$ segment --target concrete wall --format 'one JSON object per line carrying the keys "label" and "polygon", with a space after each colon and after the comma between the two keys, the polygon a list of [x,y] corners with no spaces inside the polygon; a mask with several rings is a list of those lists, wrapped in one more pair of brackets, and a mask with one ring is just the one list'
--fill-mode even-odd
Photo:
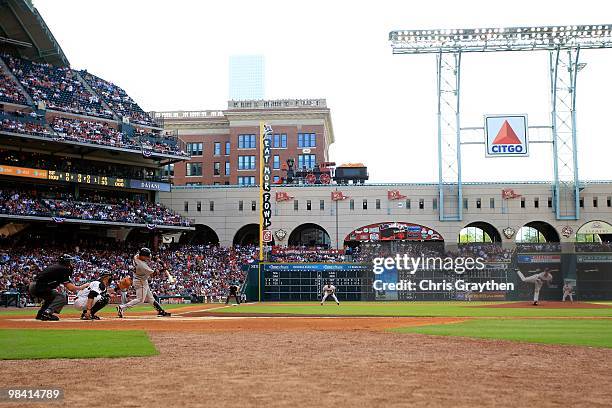
{"label": "concrete wall", "polygon": [[[529,222],[537,221],[549,223],[558,233],[562,242],[574,242],[577,229],[587,221],[598,220],[612,223],[612,183],[586,183],[581,193],[584,204],[578,221],[558,221],[547,202],[552,196],[552,185],[543,183],[500,183],[468,184],[464,185],[464,197],[468,203],[468,208],[463,211],[464,216],[462,222],[440,222],[437,209],[433,209],[433,202],[438,196],[437,184],[414,184],[346,186],[279,186],[273,188],[272,199],[273,217],[271,231],[282,229],[288,233],[286,239],[275,243],[286,246],[289,235],[294,229],[304,223],[318,224],[326,230],[330,237],[332,245],[342,247],[345,237],[352,231],[368,224],[390,221],[416,223],[432,228],[442,235],[446,243],[456,243],[461,229],[473,222],[486,222],[492,224],[498,231],[504,243],[514,242],[515,236],[508,238],[504,236],[503,229],[509,226],[516,231]],[[237,231],[246,224],[259,223],[259,189],[255,187],[217,186],[188,188],[175,188],[172,192],[159,194],[161,202],[198,224],[208,225],[216,232],[222,246],[231,245]],[[410,200],[411,208],[407,209],[405,205],[406,200],[388,200],[387,195],[388,190],[398,190]],[[505,201],[500,197],[503,188],[511,188],[523,197]],[[331,192],[337,189],[351,198],[339,202],[336,213],[336,203],[331,200]],[[276,202],[274,196],[277,191],[285,192],[294,197],[292,201]],[[564,227],[569,227],[572,233],[567,237],[563,235]],[[307,200],[311,200],[312,210],[306,210]],[[251,201],[256,201],[256,211],[251,211]],[[362,208],[364,198],[368,203],[367,211]],[[239,200],[245,205],[243,211],[239,211]],[[196,211],[197,201],[201,201],[201,211]],[[189,202],[189,211],[184,211],[184,202]],[[350,199],[354,200],[354,210],[350,209]],[[380,199],[380,209],[376,209],[376,199]],[[298,201],[298,211],[294,210],[294,200]],[[494,208],[490,208],[490,198],[494,199]],[[320,200],[324,201],[324,209],[320,211]],[[214,202],[214,211],[210,211],[210,201]],[[481,208],[476,207],[477,199],[481,200]],[[525,208],[521,208],[521,199],[525,200]],[[420,199],[424,204],[424,209],[419,208]],[[539,202],[539,208],[534,207],[536,198]],[[597,198],[597,208],[592,201]]]}

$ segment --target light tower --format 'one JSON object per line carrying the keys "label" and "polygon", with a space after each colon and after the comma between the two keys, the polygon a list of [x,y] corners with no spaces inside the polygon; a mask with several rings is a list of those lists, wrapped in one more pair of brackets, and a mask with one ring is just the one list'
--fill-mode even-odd
{"label": "light tower", "polygon": [[549,64],[551,103],[551,122],[549,126],[552,132],[554,184],[554,201],[556,218],[560,220],[573,220],[579,218],[579,186],[576,140],[576,96],[577,74],[584,65],[579,63],[580,50],[586,49],[612,48],[612,24],[595,25],[460,29],[412,30],[390,31],[389,38],[394,54],[435,54],[437,59],[439,200],[439,217],[441,221],[458,221],[462,219],[461,138],[460,92],[461,60],[464,52],[545,51],[549,52]]}

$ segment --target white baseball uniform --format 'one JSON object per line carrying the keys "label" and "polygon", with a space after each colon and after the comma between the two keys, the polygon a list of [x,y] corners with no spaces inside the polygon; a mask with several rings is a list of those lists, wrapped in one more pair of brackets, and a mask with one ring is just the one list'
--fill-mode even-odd
{"label": "white baseball uniform", "polygon": [[321,304],[323,304],[329,295],[330,296],[331,296],[339,306],[339,302],[335,294],[336,287],[330,284],[326,284],[328,285],[324,285],[322,289],[323,293],[323,298],[322,296]]}
{"label": "white baseball uniform", "polygon": [[534,290],[534,302],[538,302],[539,298],[539,293],[541,288],[545,282],[550,283],[554,277],[548,272],[543,272],[532,275],[526,278],[521,271],[517,269],[517,273],[523,282],[532,283],[535,285]]}
{"label": "white baseball uniform", "polygon": [[120,306],[123,309],[127,309],[142,303],[148,303],[152,304],[156,301],[150,288],[148,281],[149,276],[154,272],[145,261],[138,259],[138,255],[135,255],[133,261],[135,267],[133,283],[136,294],[136,298],[125,304]]}
{"label": "white baseball uniform", "polygon": [[77,297],[74,303],[74,307],[82,311],[86,310],[86,306],[89,294],[93,291],[97,293],[97,296],[93,300],[92,306],[96,304],[102,297],[102,294],[106,292],[107,289],[102,285],[103,289],[100,287],[101,283],[98,281],[91,281],[87,287],[81,290],[77,293]]}
{"label": "white baseball uniform", "polygon": [[572,296],[573,287],[569,284],[565,284],[563,287],[563,294],[562,301],[565,302],[566,298],[569,297],[571,302],[573,302],[573,294]]}

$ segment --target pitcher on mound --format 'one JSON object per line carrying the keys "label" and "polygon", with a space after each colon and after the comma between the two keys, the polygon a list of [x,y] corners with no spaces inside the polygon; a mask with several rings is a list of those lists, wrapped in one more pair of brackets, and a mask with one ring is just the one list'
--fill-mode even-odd
{"label": "pitcher on mound", "polygon": [[525,277],[521,271],[517,269],[517,273],[519,277],[523,282],[532,283],[534,284],[534,298],[533,305],[537,307],[539,299],[539,294],[540,290],[545,283],[550,284],[553,278],[552,274],[546,269],[542,272],[526,277]]}

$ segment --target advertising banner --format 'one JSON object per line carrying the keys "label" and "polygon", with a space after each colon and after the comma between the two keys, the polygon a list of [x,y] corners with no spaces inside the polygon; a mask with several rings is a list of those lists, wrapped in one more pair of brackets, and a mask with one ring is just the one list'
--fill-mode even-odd
{"label": "advertising banner", "polygon": [[47,179],[49,173],[45,170],[42,170],[29,168],[17,167],[4,165],[0,165],[0,175],[12,176],[17,177],[22,177],[42,179]]}
{"label": "advertising banner", "polygon": [[561,255],[546,254],[548,255],[518,255],[518,262],[521,263],[561,263]]}
{"label": "advertising banner", "polygon": [[526,114],[521,114],[517,115],[485,115],[485,123],[486,157],[523,157],[528,156],[528,135],[527,131],[528,127]]}
{"label": "advertising banner", "polygon": [[260,237],[259,241],[260,245],[260,260],[264,260],[264,243],[272,242],[272,231],[268,228],[272,225],[271,220],[271,170],[271,140],[273,130],[271,126],[260,122],[260,178],[259,182],[260,188]]}

